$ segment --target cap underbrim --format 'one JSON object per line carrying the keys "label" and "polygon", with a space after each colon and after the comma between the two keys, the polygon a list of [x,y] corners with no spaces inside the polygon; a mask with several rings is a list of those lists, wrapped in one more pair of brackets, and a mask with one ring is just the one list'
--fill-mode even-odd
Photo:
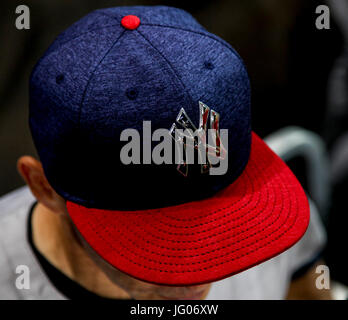
{"label": "cap underbrim", "polygon": [[307,198],[299,182],[287,165],[253,132],[250,157],[248,163],[240,177],[233,183],[212,197],[204,200],[158,209],[135,211],[123,211],[92,209],[67,201],[67,206],[70,217],[82,236],[96,253],[114,267],[131,276],[141,280],[157,284],[179,286],[201,284],[220,280],[256,265],[281,253],[296,243],[306,231],[309,221],[309,207]]}

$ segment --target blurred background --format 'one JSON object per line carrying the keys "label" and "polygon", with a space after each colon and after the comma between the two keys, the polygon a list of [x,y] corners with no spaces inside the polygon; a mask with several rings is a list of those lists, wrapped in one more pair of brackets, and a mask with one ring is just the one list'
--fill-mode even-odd
{"label": "blurred background", "polygon": [[[2,0],[0,4],[0,40],[1,45],[0,80],[0,196],[24,184],[16,172],[16,159],[23,154],[36,155],[28,127],[28,81],[30,72],[36,62],[56,36],[74,22],[91,11],[98,8],[124,5],[167,5],[182,8],[188,11],[209,31],[225,39],[240,53],[246,64],[252,84],[252,112],[253,130],[263,137],[289,126],[297,126],[314,133],[322,148],[321,153],[328,162],[316,175],[325,175],[327,179],[320,180],[324,185],[325,195],[317,196],[317,201],[326,203],[319,205],[328,234],[328,246],[324,257],[330,268],[332,278],[348,286],[346,254],[347,248],[348,205],[345,200],[348,189],[348,70],[348,5],[346,0],[319,1],[315,0],[206,0],[197,1],[183,0],[164,1],[50,0],[28,0],[24,1]],[[311,164],[299,153],[287,161],[309,194],[316,200],[315,195],[311,195],[311,179],[307,173]],[[16,30],[15,25],[15,8],[23,3],[31,9],[30,30]],[[331,11],[330,30],[318,30],[315,25],[317,5],[328,4]]]}

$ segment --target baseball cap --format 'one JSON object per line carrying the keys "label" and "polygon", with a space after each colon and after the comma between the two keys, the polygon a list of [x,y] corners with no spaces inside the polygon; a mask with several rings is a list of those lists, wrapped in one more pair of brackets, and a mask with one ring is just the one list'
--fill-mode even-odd
{"label": "baseball cap", "polygon": [[[112,266],[135,278],[152,283],[175,286],[201,284],[223,279],[260,263],[288,249],[302,237],[309,223],[309,207],[305,193],[294,175],[282,160],[251,130],[249,77],[241,57],[228,43],[204,29],[191,15],[180,9],[162,6],[136,6],[101,9],[94,11],[78,21],[57,37],[33,69],[30,79],[30,128],[46,177],[56,192],[66,200],[69,216],[81,235],[95,252]],[[201,174],[200,165],[190,164],[186,173],[181,175],[176,164],[156,164],[148,159],[155,146],[146,144],[153,138],[144,131],[144,121],[150,121],[152,130],[171,127],[184,112],[193,124],[198,125],[202,104],[219,116],[219,128],[228,129],[227,148],[227,171],[220,175]],[[125,165],[120,158],[120,152],[125,143],[120,137],[123,131],[130,128],[137,130],[142,138],[141,148],[143,155],[141,164]]]}

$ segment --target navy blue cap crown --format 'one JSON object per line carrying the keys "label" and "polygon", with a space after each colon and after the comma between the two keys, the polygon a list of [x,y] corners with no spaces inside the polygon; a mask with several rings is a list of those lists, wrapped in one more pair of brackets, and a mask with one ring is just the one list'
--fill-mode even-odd
{"label": "navy blue cap crown", "polygon": [[[90,13],[59,35],[36,65],[30,78],[30,126],[33,138],[48,180],[54,189],[66,199],[85,206],[106,209],[134,210],[168,206],[209,197],[234,181],[242,172],[249,158],[251,137],[250,118],[250,92],[248,76],[241,59],[231,46],[218,37],[208,32],[189,14],[182,10],[163,6],[140,7],[121,7],[98,10]],[[120,141],[120,132],[128,127],[142,131],[143,121],[151,121],[153,130],[160,128],[170,128],[182,107],[195,125],[199,120],[198,101],[203,102],[220,114],[220,128],[228,129],[228,172],[220,176],[193,174],[184,177],[178,173],[175,165],[123,165],[120,161],[120,150],[124,143]],[[121,23],[122,17],[135,14],[140,20],[140,25],[134,30],[125,29]]]}

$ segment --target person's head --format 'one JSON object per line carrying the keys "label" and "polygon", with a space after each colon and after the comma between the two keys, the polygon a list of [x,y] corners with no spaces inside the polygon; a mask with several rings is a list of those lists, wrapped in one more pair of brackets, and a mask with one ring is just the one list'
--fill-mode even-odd
{"label": "person's head", "polygon": [[[120,270],[136,279],[165,286],[186,287],[178,290],[191,290],[196,285],[213,282],[235,274],[275,256],[288,248],[302,237],[309,222],[309,205],[303,189],[289,169],[251,129],[249,78],[243,61],[233,48],[219,37],[210,33],[189,14],[182,10],[163,6],[147,7],[140,6],[103,9],[91,13],[77,22],[58,37],[33,69],[30,81],[30,128],[46,177],[38,179],[43,187],[48,181],[56,195],[49,191],[47,198],[40,200],[48,206],[63,208],[81,236],[98,255],[115,269]],[[190,163],[183,155],[175,157],[168,143],[172,138],[185,150],[190,143],[209,157],[202,163]],[[209,158],[210,153],[221,162],[223,153],[228,159],[227,170],[218,175],[211,174],[215,165]],[[196,141],[189,135],[182,136],[174,134],[184,129],[194,129],[199,133]],[[56,199],[58,194],[66,202],[53,205],[47,200]],[[226,141],[219,137],[223,130],[228,133]],[[213,152],[207,135],[214,143]]]}
{"label": "person's head", "polygon": [[201,299],[209,292],[210,284],[197,285],[193,286],[181,286],[181,287],[157,285],[139,280],[120,271],[109,264],[96,253],[81,236],[76,228],[69,218],[66,206],[66,201],[59,195],[55,191],[50,185],[45,176],[41,162],[30,156],[23,156],[18,159],[17,166],[18,171],[39,203],[43,204],[49,211],[50,214],[58,215],[64,218],[64,222],[68,224],[72,228],[66,228],[73,232],[77,243],[83,246],[86,253],[94,262],[108,277],[111,281],[128,293],[131,298],[139,300],[154,299],[169,299],[173,300],[178,299]]}

